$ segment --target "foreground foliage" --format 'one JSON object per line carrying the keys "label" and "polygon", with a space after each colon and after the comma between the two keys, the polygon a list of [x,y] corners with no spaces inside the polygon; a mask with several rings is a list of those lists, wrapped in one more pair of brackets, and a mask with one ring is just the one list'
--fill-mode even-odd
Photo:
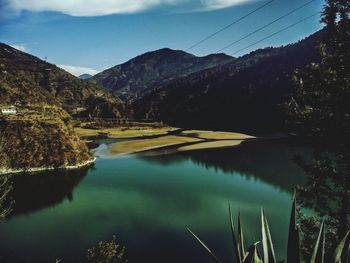
{"label": "foreground foliage", "polygon": [[[327,0],[322,15],[322,21],[325,25],[325,35],[319,48],[321,59],[319,63],[312,63],[304,69],[297,72],[294,77],[295,81],[295,95],[291,102],[290,115],[290,122],[296,127],[299,134],[304,136],[314,149],[314,154],[311,160],[297,158],[297,163],[310,175],[306,186],[298,189],[302,205],[315,211],[319,217],[324,217],[328,227],[326,251],[335,251],[337,245],[350,227],[350,117],[350,72],[349,68],[350,62],[350,0]],[[319,219],[302,216],[301,227],[305,233],[303,242],[306,261],[311,258],[311,244],[312,237],[317,235],[316,226]],[[327,263],[332,259],[326,258]]]}
{"label": "foreground foliage", "polygon": [[[245,249],[243,229],[240,214],[238,214],[238,231],[236,236],[230,205],[229,206],[229,219],[232,238],[233,242],[234,258],[236,263],[274,263],[278,262],[275,256],[274,247],[267,219],[263,208],[261,212],[261,226],[262,240],[249,246],[248,250]],[[311,263],[322,263],[327,262],[342,263],[346,263],[350,262],[350,230],[338,245],[333,254],[334,254],[332,261],[325,260],[325,251],[326,241],[325,234],[326,232],[325,225],[322,221],[319,231],[318,236],[313,248],[311,258],[308,262]],[[290,221],[287,251],[287,263],[298,263],[302,262],[301,259],[300,248],[299,227],[296,219],[297,213],[295,196],[294,195]],[[219,259],[201,239],[188,228],[189,232],[205,250],[214,262],[221,263]]]}

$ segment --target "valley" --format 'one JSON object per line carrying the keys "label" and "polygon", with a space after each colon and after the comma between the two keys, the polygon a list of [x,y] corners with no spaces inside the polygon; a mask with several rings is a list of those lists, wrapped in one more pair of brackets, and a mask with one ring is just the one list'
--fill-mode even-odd
{"label": "valley", "polygon": [[[288,132],[283,122],[282,103],[287,100],[291,90],[288,76],[297,68],[318,59],[313,50],[322,35],[321,31],[297,43],[284,47],[263,49],[239,58],[235,58],[221,54],[198,57],[185,52],[166,48],[146,53],[91,77],[86,75],[78,78],[51,64],[4,44],[0,44],[0,60],[1,72],[0,77],[1,109],[14,108],[19,110],[14,116],[3,114],[2,123],[10,127],[15,123],[19,126],[24,125],[37,125],[42,134],[51,133],[48,123],[61,127],[60,123],[68,124],[71,135],[86,139],[87,145],[95,145],[94,139],[102,137],[124,140],[111,147],[110,155],[132,154],[149,150],[172,148],[171,152],[236,146],[245,140],[253,137],[243,134],[263,134],[267,136],[280,132]],[[77,147],[65,145],[62,137],[52,138],[50,151],[59,156],[51,156],[60,160],[62,144],[67,149]],[[76,157],[48,164],[47,167],[79,167],[82,161]],[[11,171],[10,166],[21,168],[22,164],[16,164],[11,161],[17,159],[18,153],[2,162],[2,171]],[[2,142],[8,141],[8,136],[17,136],[25,150],[26,135],[20,133],[8,134],[2,129]],[[26,170],[38,169],[38,164],[33,160],[25,165]],[[49,111],[54,107],[56,112],[62,112],[60,117]],[[10,156],[11,148],[6,147],[6,155]],[[254,81],[246,77],[255,74]],[[80,146],[82,152],[86,151],[86,146]],[[58,133],[63,133],[64,129],[57,129]],[[38,155],[46,154],[38,151]],[[238,131],[244,135],[234,133]],[[194,129],[201,131],[190,131]]]}
{"label": "valley", "polygon": [[278,1],[228,1],[224,0],[178,1],[37,1],[0,1],[0,263],[99,263],[178,262],[297,263],[349,263],[350,247],[350,70],[350,5],[344,0]]}

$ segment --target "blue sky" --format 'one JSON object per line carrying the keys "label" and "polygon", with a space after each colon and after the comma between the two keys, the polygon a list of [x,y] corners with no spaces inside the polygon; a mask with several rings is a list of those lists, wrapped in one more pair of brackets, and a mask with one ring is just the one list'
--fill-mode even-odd
{"label": "blue sky", "polygon": [[[48,62],[59,65],[76,75],[84,72],[94,73],[126,61],[135,56],[148,51],[166,47],[185,50],[198,41],[267,2],[269,0],[0,0],[0,41],[11,45],[41,58],[47,58]],[[269,5],[205,42],[189,51],[194,54],[200,56],[215,52],[219,49],[305,3],[310,0],[275,0]],[[323,0],[314,0],[311,4],[256,34],[223,51],[229,54],[234,52],[320,10],[324,4]],[[269,46],[279,46],[298,41],[322,28],[318,16],[311,19],[276,36],[235,55],[242,55],[258,48]]]}

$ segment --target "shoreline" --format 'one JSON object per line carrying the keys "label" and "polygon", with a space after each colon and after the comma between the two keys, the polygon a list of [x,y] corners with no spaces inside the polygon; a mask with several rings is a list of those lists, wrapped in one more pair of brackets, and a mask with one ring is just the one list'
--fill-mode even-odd
{"label": "shoreline", "polygon": [[262,138],[251,135],[233,132],[212,131],[204,130],[187,130],[181,129],[175,134],[170,135],[170,134],[158,136],[154,138],[131,139],[113,143],[107,148],[106,156],[112,156],[116,157],[140,153],[145,153],[149,151],[169,149],[171,148],[171,152],[176,152],[191,151],[207,149],[219,148],[236,147],[245,141],[258,140]]}
{"label": "shoreline", "polygon": [[155,137],[161,136],[165,136],[180,129],[173,127],[168,127],[156,128],[143,128],[145,127],[137,128],[132,128],[124,129],[119,127],[113,128],[105,128],[97,129],[85,128],[75,127],[74,130],[80,138],[93,140],[100,139],[131,139],[129,140],[136,139],[149,139]]}
{"label": "shoreline", "polygon": [[73,170],[78,169],[92,165],[96,160],[97,158],[95,157],[92,159],[79,164],[73,165],[64,165],[57,167],[49,166],[51,167],[36,167],[24,169],[0,169],[0,176],[5,175],[23,173],[32,173],[48,171],[61,170]]}

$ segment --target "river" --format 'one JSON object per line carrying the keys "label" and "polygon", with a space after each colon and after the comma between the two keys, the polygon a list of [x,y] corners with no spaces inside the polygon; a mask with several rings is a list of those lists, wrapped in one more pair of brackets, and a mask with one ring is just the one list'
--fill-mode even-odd
{"label": "river", "polygon": [[291,160],[296,154],[305,154],[306,149],[294,143],[278,141],[245,143],[238,147],[232,148],[205,150],[167,155],[160,155],[155,152],[145,155],[136,155],[121,157],[108,157],[103,154],[103,149],[108,147],[108,141],[96,151],[97,159],[94,167],[75,171],[50,172],[31,175],[15,175],[14,180],[14,189],[12,194],[15,204],[13,215],[7,220],[0,223],[0,262],[55,262],[55,259],[61,259],[63,263],[84,261],[87,249],[101,240],[111,240],[115,234],[119,243],[126,247],[127,257],[131,263],[146,262],[212,262],[203,250],[186,231],[186,226],[192,229],[214,252],[224,262],[233,262],[233,253],[228,218],[228,202],[230,202],[235,218],[240,209],[247,245],[261,239],[260,210],[264,206],[269,222],[272,236],[278,258],[282,260],[286,251],[287,235],[291,204],[291,196],[294,187],[305,183],[306,175]]}

